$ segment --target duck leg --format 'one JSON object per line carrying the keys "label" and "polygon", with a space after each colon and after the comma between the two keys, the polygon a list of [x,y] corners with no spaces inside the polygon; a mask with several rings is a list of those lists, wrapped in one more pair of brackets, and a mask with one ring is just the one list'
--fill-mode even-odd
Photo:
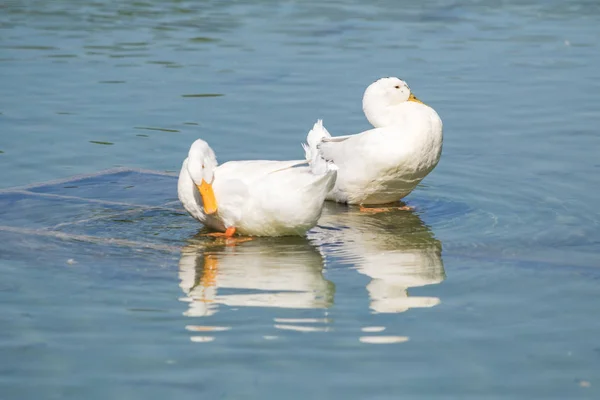
{"label": "duck leg", "polygon": [[379,207],[366,207],[362,205],[360,205],[360,211],[362,212],[375,214],[376,213],[395,211],[413,211],[415,207],[407,206],[401,206]]}
{"label": "duck leg", "polygon": [[216,232],[204,234],[207,236],[222,238],[225,237],[225,238],[229,238],[233,237],[236,231],[236,227],[228,227],[225,232]]}
{"label": "duck leg", "polygon": [[236,231],[236,227],[228,227],[225,232],[221,232],[207,233],[206,236],[210,236],[219,239],[224,239],[226,245],[231,246],[252,240],[252,237],[234,237]]}

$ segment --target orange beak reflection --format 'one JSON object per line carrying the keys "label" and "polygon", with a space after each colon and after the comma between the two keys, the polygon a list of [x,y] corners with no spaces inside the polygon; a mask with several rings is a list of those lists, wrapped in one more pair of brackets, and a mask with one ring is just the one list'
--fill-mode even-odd
{"label": "orange beak reflection", "polygon": [[424,103],[414,96],[415,95],[411,93],[408,99],[408,101],[411,101],[422,104],[426,104]]}
{"label": "orange beak reflection", "polygon": [[204,207],[204,211],[208,216],[217,212],[217,204],[214,192],[211,184],[208,183],[203,179],[201,185],[196,185],[201,195]]}

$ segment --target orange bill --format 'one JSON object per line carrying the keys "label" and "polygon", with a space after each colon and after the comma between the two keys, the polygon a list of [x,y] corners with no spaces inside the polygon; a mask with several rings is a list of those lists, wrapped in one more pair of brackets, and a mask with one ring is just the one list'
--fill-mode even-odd
{"label": "orange bill", "polygon": [[408,101],[411,101],[419,103],[424,104],[424,103],[414,96],[415,95],[411,93],[408,99]]}
{"label": "orange bill", "polygon": [[214,192],[211,184],[208,183],[203,179],[201,185],[196,185],[201,195],[204,207],[204,210],[207,215],[213,214],[217,212],[217,204]]}

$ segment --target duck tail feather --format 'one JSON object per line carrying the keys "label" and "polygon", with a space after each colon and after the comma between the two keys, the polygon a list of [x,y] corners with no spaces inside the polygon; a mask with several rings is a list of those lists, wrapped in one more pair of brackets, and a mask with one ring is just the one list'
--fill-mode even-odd
{"label": "duck tail feather", "polygon": [[324,139],[332,137],[331,136],[324,126],[320,118],[314,125],[307,135],[307,144],[302,144],[305,154],[306,159],[310,166],[311,170],[314,174],[321,175],[331,171],[335,171],[339,168],[331,161],[327,161],[322,155],[319,149],[320,144]]}

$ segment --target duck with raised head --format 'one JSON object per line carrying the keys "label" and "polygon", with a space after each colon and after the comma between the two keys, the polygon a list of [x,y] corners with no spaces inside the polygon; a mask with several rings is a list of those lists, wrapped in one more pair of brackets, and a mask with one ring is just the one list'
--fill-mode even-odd
{"label": "duck with raised head", "polygon": [[[335,186],[326,198],[341,203],[362,205],[382,205],[395,203],[406,196],[433,170],[440,160],[443,139],[441,119],[435,110],[416,98],[406,82],[396,77],[388,77],[377,80],[366,89],[363,98],[363,110],[368,120],[375,128],[360,133],[346,136],[332,137],[325,129],[321,130],[322,136],[318,138],[319,156],[334,163],[339,169]],[[385,210],[399,207],[388,207],[374,210]]]}

